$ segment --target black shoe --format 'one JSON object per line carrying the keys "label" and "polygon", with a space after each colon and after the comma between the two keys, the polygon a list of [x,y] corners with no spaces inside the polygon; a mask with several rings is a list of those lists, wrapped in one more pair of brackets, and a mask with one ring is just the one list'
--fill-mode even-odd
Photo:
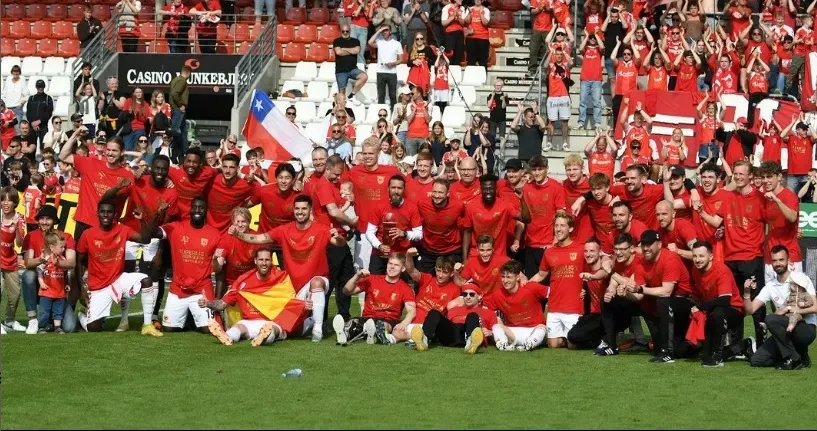
{"label": "black shoe", "polygon": [[723,360],[717,357],[715,357],[708,359],[704,359],[702,362],[702,366],[705,368],[712,368],[721,367],[725,366]]}
{"label": "black shoe", "polygon": [[619,354],[619,349],[614,346],[610,346],[606,343],[602,341],[596,349],[594,350],[593,355],[596,356],[611,356]]}
{"label": "black shoe", "polygon": [[673,363],[675,362],[673,358],[672,353],[667,350],[661,350],[655,357],[650,360],[650,362],[655,363]]}
{"label": "black shoe", "polygon": [[794,361],[792,358],[788,358],[780,365],[775,369],[779,370],[790,371],[802,369],[804,366],[801,360]]}
{"label": "black shoe", "polygon": [[375,320],[375,329],[376,327],[375,335],[377,340],[380,344],[389,345],[391,344],[387,336],[388,335],[385,328],[385,324],[383,320]]}

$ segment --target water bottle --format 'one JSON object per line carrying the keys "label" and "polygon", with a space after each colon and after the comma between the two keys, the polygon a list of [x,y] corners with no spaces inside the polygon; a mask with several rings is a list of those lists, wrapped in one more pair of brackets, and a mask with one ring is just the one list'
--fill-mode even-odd
{"label": "water bottle", "polygon": [[298,368],[289,371],[281,375],[285,378],[292,377],[301,377],[302,375],[302,370]]}

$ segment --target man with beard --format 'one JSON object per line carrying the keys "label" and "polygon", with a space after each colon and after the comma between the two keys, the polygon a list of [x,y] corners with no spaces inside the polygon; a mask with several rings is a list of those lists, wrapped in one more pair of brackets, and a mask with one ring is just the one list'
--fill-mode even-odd
{"label": "man with beard", "polygon": [[427,349],[427,344],[417,344],[418,340],[422,341],[423,331],[422,326],[428,314],[432,311],[444,313],[449,302],[459,297],[461,288],[453,282],[454,262],[451,258],[439,257],[436,263],[435,274],[425,274],[418,271],[413,264],[413,258],[418,255],[417,249],[412,247],[407,251],[406,268],[406,273],[418,286],[415,298],[416,306],[416,314],[411,324],[406,327],[406,334],[395,333],[396,338],[411,338],[419,350]]}
{"label": "man with beard", "polygon": [[459,222],[464,212],[464,206],[462,202],[449,198],[449,182],[443,179],[436,179],[433,185],[430,199],[421,199],[418,204],[418,210],[422,224],[423,237],[418,259],[417,268],[421,272],[431,274],[438,258],[447,257],[458,263],[464,259],[461,253],[461,234]]}
{"label": "man with beard", "polygon": [[777,162],[767,161],[762,163],[757,174],[763,177],[765,193],[768,231],[764,248],[765,270],[765,281],[773,280],[776,276],[771,264],[771,249],[778,245],[786,247],[789,252],[790,271],[803,272],[802,256],[798,240],[799,220],[799,198],[794,192],[783,185],[781,167]]}
{"label": "man with beard", "polygon": [[715,261],[723,262],[723,239],[722,219],[717,214],[723,204],[728,192],[718,187],[721,171],[719,167],[711,162],[700,167],[700,185],[698,189],[700,200],[696,201],[676,198],[673,199],[673,207],[677,209],[682,208],[692,210],[692,223],[695,230],[695,235],[698,240],[705,241],[712,245]]}
{"label": "man with beard", "polygon": [[504,264],[510,260],[506,255],[495,253],[494,242],[493,237],[486,235],[482,235],[477,238],[477,254],[467,258],[465,265],[458,263],[454,266],[455,271],[454,278],[455,282],[462,287],[468,280],[472,281],[480,286],[484,295],[489,295],[495,290],[500,288],[501,280],[499,272],[499,268]]}
{"label": "man with beard", "polygon": [[634,219],[631,206],[627,203],[622,201],[615,201],[612,206],[612,217],[614,228],[611,235],[615,238],[624,233],[630,234],[634,238],[640,238],[643,233],[648,230],[648,227],[640,221]]}
{"label": "man with beard", "polygon": [[[269,232],[258,234],[241,233],[231,227],[230,233],[243,241],[257,245],[276,244],[282,248],[284,266],[289,274],[299,299],[311,301],[313,322],[312,333],[312,342],[320,342],[323,337],[323,324],[326,314],[328,297],[334,287],[329,277],[331,270],[328,255],[330,247],[347,247],[345,239],[339,235],[337,230],[327,225],[312,221],[310,217],[313,213],[313,200],[307,196],[299,194],[294,203],[294,221],[275,228]],[[343,328],[345,316],[339,311],[336,320],[340,317],[340,327]],[[348,312],[348,295],[341,295],[347,298],[346,312]],[[341,297],[340,291],[336,298]]]}
{"label": "man with beard", "polygon": [[[550,246],[553,242],[553,223],[556,212],[566,207],[566,198],[564,189],[558,181],[548,177],[548,159],[539,155],[531,158],[529,165],[533,181],[527,184],[523,188],[522,198],[528,205],[531,218],[530,223],[526,226],[525,238],[526,247],[524,255],[524,267],[526,276],[531,277],[538,271],[544,252],[545,247]],[[482,286],[487,295],[488,290]]]}
{"label": "man with beard", "polygon": [[497,193],[500,199],[506,200],[510,202],[514,202],[514,198],[518,199],[521,195],[523,186],[527,183],[523,179],[524,171],[521,160],[515,158],[513,159],[509,159],[505,164],[505,168],[506,174],[504,179],[500,179],[497,183]]}
{"label": "man with beard", "polygon": [[582,294],[583,299],[589,294],[589,312],[582,315],[567,334],[567,339],[570,344],[582,348],[592,348],[598,345],[604,334],[601,311],[603,297],[608,287],[613,264],[610,258],[601,254],[601,246],[599,240],[595,238],[589,238],[584,245],[584,262],[583,271],[579,275],[586,285]]}
{"label": "man with beard", "polygon": [[662,242],[662,246],[682,257],[687,265],[692,259],[692,246],[697,240],[694,228],[690,222],[684,219],[678,218],[675,210],[671,202],[665,200],[658,203],[656,207],[656,214],[660,228],[658,232],[661,237]]}
{"label": "man with beard", "polygon": [[222,157],[221,170],[221,175],[215,177],[207,192],[206,198],[208,202],[207,223],[222,232],[226,232],[231,223],[232,209],[243,205],[247,199],[251,197],[256,186],[252,173],[245,178],[241,178],[238,171],[240,157],[234,154],[228,154]]}
{"label": "man with beard", "polygon": [[[506,253],[508,249],[507,241],[508,237],[506,233],[509,223],[515,220],[525,223],[530,223],[531,215],[523,197],[521,201],[521,210],[516,210],[508,201],[502,200],[497,201],[497,184],[498,178],[492,174],[486,174],[479,178],[481,196],[481,200],[473,200],[465,209],[465,214],[463,218],[463,239],[462,248],[464,257],[470,256],[471,252],[476,253],[476,238],[483,234],[495,237],[495,249],[500,253]],[[524,225],[519,225],[515,231],[514,241],[510,248],[515,253],[519,251]]]}
{"label": "man with beard", "polygon": [[502,322],[495,325],[492,330],[497,349],[504,351],[529,351],[541,345],[545,341],[546,331],[545,319],[541,301],[548,297],[549,289],[541,284],[534,282],[521,283],[521,277],[522,265],[515,261],[508,261],[500,267],[501,286],[485,297],[484,302],[488,308],[502,313],[503,318]]}
{"label": "man with beard", "polygon": [[433,162],[433,157],[428,153],[419,153],[416,157],[416,163],[415,161],[417,176],[408,179],[406,185],[406,191],[405,195],[408,201],[419,202],[431,197],[432,190],[435,179],[431,174]]}
{"label": "man with beard", "polygon": [[188,219],[191,214],[192,201],[197,197],[206,196],[209,189],[218,173],[218,171],[208,165],[203,165],[204,156],[201,150],[197,147],[191,147],[186,152],[182,166],[172,166],[168,173],[168,177],[173,183],[179,195],[178,203],[180,216],[184,220]]}
{"label": "man with beard", "polygon": [[405,179],[400,175],[395,175],[390,178],[388,183],[390,199],[388,203],[378,205],[371,213],[366,232],[367,239],[373,248],[369,266],[369,273],[382,276],[385,272],[388,258],[392,253],[405,253],[411,246],[412,242],[420,241],[423,237],[422,224],[416,204],[404,199]]}
{"label": "man with beard", "polygon": [[676,217],[692,221],[691,200],[691,193],[684,187],[685,181],[685,169],[679,165],[675,165],[670,168],[665,170],[663,174],[664,184],[664,198],[672,203],[673,207],[676,211]]}
{"label": "man with beard", "polygon": [[[142,306],[144,322],[141,335],[163,336],[151,323],[152,312],[155,298],[150,279],[146,274],[125,272],[125,251],[128,241],[149,244],[151,237],[151,233],[156,227],[156,220],[162,217],[167,208],[167,203],[161,204],[150,221],[141,225],[140,232],[136,232],[130,226],[116,222],[116,206],[112,200],[102,199],[97,205],[98,225],[87,230],[80,239],[76,249],[79,254],[77,269],[77,277],[81,279],[84,273],[88,271],[88,296],[87,313],[79,316],[80,323],[87,332],[97,332],[102,331],[105,318],[110,317],[110,310],[113,303],[125,303],[141,291]],[[123,305],[122,319],[128,319],[127,306]]]}
{"label": "man with beard", "polygon": [[453,183],[450,188],[450,195],[456,200],[461,202],[466,206],[480,195],[480,185],[477,180],[478,172],[476,160],[472,157],[466,157],[459,161],[459,167],[460,181]]}
{"label": "man with beard", "polygon": [[430,310],[423,322],[422,326],[415,326],[412,331],[412,339],[417,347],[417,351],[427,351],[430,341],[436,341],[443,347],[463,347],[466,353],[475,354],[482,345],[484,340],[492,335],[491,329],[499,323],[499,319],[494,311],[482,306],[482,291],[478,285],[471,283],[467,283],[462,288],[462,295],[447,304],[447,310],[444,314],[436,310]]}

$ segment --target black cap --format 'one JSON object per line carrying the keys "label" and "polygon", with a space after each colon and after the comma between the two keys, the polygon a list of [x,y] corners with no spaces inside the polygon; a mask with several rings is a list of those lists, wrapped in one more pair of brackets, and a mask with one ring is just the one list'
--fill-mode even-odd
{"label": "black cap", "polygon": [[56,222],[58,219],[58,215],[57,211],[55,207],[51,205],[44,205],[39,211],[37,215],[37,219],[44,217],[49,217]]}
{"label": "black cap", "polygon": [[83,117],[83,115],[79,113],[75,113],[71,115],[70,120],[73,122],[81,121]]}
{"label": "black cap", "polygon": [[653,230],[647,230],[642,233],[639,244],[643,246],[650,246],[656,242],[660,241],[660,237],[657,231]]}
{"label": "black cap", "polygon": [[809,129],[809,125],[807,123],[803,122],[799,122],[796,126],[796,129],[808,130]]}
{"label": "black cap", "polygon": [[684,168],[682,166],[678,165],[674,165],[672,166],[671,167],[671,176],[674,177],[685,177],[686,173]]}
{"label": "black cap", "polygon": [[516,158],[511,158],[513,159],[510,159],[506,162],[505,167],[506,171],[511,170],[520,170],[523,168],[521,160],[520,160]]}
{"label": "black cap", "polygon": [[45,88],[46,86],[45,81],[41,79],[38,79],[35,84],[35,88]]}

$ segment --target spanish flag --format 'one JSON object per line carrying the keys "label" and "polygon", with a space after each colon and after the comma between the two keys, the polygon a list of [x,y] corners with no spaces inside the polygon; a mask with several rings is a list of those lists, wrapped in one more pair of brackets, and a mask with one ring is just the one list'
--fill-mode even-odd
{"label": "spanish flag", "polygon": [[[286,272],[273,267],[267,280],[260,281],[253,270],[243,275],[232,284],[238,286],[244,285],[239,291],[239,295],[269,320],[275,322],[285,333],[290,333],[301,324],[306,314],[306,306],[305,302],[296,298],[295,290],[289,276]],[[228,323],[231,326],[241,319],[241,313],[238,305],[227,308]]]}

